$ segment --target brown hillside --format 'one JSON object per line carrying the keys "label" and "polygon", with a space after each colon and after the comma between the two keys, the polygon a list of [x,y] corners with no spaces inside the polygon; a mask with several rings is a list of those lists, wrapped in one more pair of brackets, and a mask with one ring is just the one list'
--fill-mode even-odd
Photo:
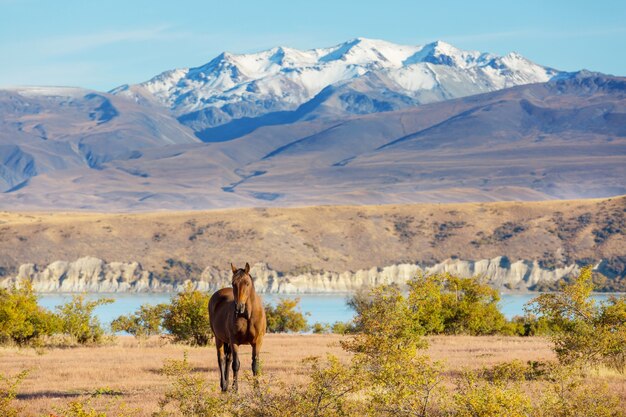
{"label": "brown hillside", "polygon": [[166,212],[142,214],[44,213],[0,213],[0,264],[6,276],[22,263],[32,262],[41,265],[57,260],[71,260],[90,255],[109,261],[139,261],[145,269],[160,273],[166,267],[171,273],[193,275],[210,265],[225,270],[230,262],[265,262],[278,271],[289,272],[312,270],[344,271],[406,262],[430,264],[452,257],[469,260],[506,256],[511,260],[540,260],[543,268],[608,258],[608,275],[624,273],[626,258],[626,196],[617,198],[569,201],[391,205],[373,206],[329,206],[294,208],[239,209],[191,212]]}

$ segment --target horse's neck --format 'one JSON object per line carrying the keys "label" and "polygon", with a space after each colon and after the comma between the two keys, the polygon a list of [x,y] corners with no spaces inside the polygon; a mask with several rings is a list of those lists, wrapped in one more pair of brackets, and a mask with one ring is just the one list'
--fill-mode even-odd
{"label": "horse's neck", "polygon": [[251,315],[254,314],[254,309],[253,307],[258,304],[258,298],[259,298],[255,291],[254,287],[252,287],[247,302],[247,307],[250,309]]}

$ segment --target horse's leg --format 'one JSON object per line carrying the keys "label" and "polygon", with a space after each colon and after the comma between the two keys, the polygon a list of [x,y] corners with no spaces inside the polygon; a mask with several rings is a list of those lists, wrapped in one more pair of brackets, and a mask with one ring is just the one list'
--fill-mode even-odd
{"label": "horse's leg", "polygon": [[252,344],[252,368],[253,374],[254,376],[258,376],[260,372],[260,354],[262,343],[261,341],[257,341],[257,342]]}
{"label": "horse's leg", "polygon": [[228,386],[230,369],[229,369],[232,365],[233,356],[232,353],[231,345],[227,343],[224,344],[225,360],[225,386]]}
{"label": "horse's leg", "polygon": [[231,343],[230,345],[231,347],[233,360],[232,364],[233,374],[233,387],[234,391],[238,391],[238,372],[240,367],[240,363],[238,351],[239,346],[237,344]]}
{"label": "horse's leg", "polygon": [[216,340],[217,357],[220,376],[220,387],[223,392],[227,391],[228,387],[228,383],[225,377],[225,372],[224,349],[224,343],[217,339]]}

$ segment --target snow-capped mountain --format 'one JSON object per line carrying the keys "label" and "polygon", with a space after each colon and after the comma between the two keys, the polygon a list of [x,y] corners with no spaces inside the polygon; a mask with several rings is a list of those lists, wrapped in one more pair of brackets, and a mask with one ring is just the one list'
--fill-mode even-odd
{"label": "snow-capped mountain", "polygon": [[[139,85],[118,87],[113,93],[137,97],[148,94],[172,110],[181,121],[194,129],[202,138],[202,131],[245,118],[255,118],[275,112],[293,111],[313,100],[305,112],[309,118],[320,117],[315,112],[323,102],[325,114],[367,113],[390,110],[497,90],[518,85],[547,81],[563,73],[556,70],[538,65],[515,53],[500,56],[474,51],[465,51],[440,41],[421,46],[405,46],[379,40],[358,38],[332,47],[302,51],[284,47],[279,47],[253,54],[221,54],[203,66],[167,71]],[[232,136],[232,132],[221,129],[219,133]],[[303,119],[302,111],[294,117]]]}

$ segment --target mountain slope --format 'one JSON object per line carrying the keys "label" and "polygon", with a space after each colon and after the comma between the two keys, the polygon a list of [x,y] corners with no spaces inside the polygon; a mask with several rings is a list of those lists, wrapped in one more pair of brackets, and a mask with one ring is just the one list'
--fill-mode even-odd
{"label": "mountain slope", "polygon": [[33,176],[62,171],[72,171],[87,168],[102,170],[105,163],[115,160],[131,160],[140,157],[145,149],[177,144],[190,144],[199,142],[192,132],[183,126],[158,104],[146,101],[140,105],[132,101],[109,94],[76,88],[27,87],[0,91],[0,191],[16,190],[25,185]]}
{"label": "mountain slope", "polygon": [[[474,51],[463,51],[441,41],[421,46],[403,46],[383,41],[358,38],[333,47],[303,51],[280,47],[257,53],[239,55],[224,53],[202,66],[167,71],[140,85],[118,87],[113,93],[130,97],[152,96],[172,110],[182,123],[194,129],[199,137],[206,141],[220,141],[233,139],[264,125],[291,123],[297,120],[331,117],[386,111],[506,88],[517,85],[547,81],[565,74],[536,64],[513,52],[503,57]],[[231,126],[220,129],[214,128],[227,124]],[[316,112],[316,107],[322,105],[324,109]]]}
{"label": "mountain slope", "polygon": [[[380,201],[456,201],[501,198],[541,199],[608,196],[626,192],[626,79],[582,73],[570,79],[526,86],[384,114],[375,114],[350,120],[309,136],[290,141],[241,168],[239,172],[262,173],[238,182],[231,190],[245,194],[281,190],[286,199],[297,197],[307,200],[313,195],[324,195],[324,202],[343,201],[365,202]],[[297,183],[289,182],[288,178],[300,178]]]}
{"label": "mountain slope", "polygon": [[[27,184],[13,186],[0,196],[0,207],[111,210],[200,209],[268,205],[273,206],[512,200],[533,200],[604,197],[626,193],[626,79],[584,72],[571,77],[395,111],[337,118],[322,118],[260,127],[236,139],[218,143],[195,142],[188,129],[182,143],[131,148],[141,154],[127,154],[128,145],[116,153],[118,140],[100,136],[97,149],[112,149],[112,156],[102,153],[97,166],[89,165],[81,152],[70,153],[74,158],[60,158],[67,165],[32,177]],[[33,176],[33,159],[12,151],[3,154],[7,176]],[[100,130],[126,114],[120,110],[120,115],[95,127]],[[65,144],[59,137],[57,146],[80,150],[73,143]],[[7,141],[4,146],[21,146],[19,141]],[[117,96],[118,110],[125,98]],[[162,120],[177,123],[164,115]]]}

